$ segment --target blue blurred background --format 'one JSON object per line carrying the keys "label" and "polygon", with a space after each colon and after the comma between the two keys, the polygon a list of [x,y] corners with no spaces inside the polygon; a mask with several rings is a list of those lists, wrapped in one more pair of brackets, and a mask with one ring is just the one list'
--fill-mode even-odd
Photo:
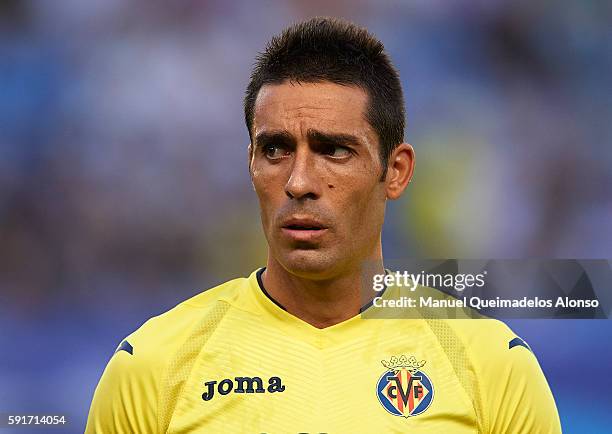
{"label": "blue blurred background", "polygon": [[[95,386],[117,343],[149,317],[161,313],[196,292],[264,265],[266,249],[247,168],[248,135],[243,121],[242,98],[254,56],[274,34],[291,22],[316,15],[342,16],[363,25],[382,39],[401,73],[407,104],[407,139],[416,147],[416,175],[405,197],[389,206],[383,242],[386,257],[468,258],[612,258],[612,55],[612,3],[603,0],[505,1],[494,0],[337,1],[323,0],[265,1],[57,0],[53,2],[2,0],[0,12],[0,412],[68,414],[73,424],[61,432],[82,432]],[[565,433],[610,432],[612,401],[612,323],[606,320],[516,320],[508,323],[535,349],[555,395]]]}

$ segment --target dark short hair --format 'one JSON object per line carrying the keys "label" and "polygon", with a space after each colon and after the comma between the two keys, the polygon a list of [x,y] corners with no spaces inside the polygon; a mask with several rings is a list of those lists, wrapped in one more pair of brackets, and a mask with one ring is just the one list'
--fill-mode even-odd
{"label": "dark short hair", "polygon": [[353,85],[361,88],[368,94],[368,105],[366,111],[367,121],[376,132],[380,143],[380,157],[383,168],[381,180],[386,176],[386,168],[391,151],[403,141],[405,117],[403,95],[398,73],[392,64],[381,41],[376,38],[365,29],[347,21],[335,18],[317,17],[291,26],[270,40],[264,51],[257,56],[247,89],[244,101],[245,119],[251,141],[254,116],[254,106],[259,91],[265,84],[278,84],[287,80],[295,82],[320,82],[327,81],[342,85]]}

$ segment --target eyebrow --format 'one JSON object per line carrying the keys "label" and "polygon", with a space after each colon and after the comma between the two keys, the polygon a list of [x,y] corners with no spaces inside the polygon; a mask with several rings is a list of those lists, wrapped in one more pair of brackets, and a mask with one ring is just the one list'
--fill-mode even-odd
{"label": "eyebrow", "polygon": [[272,131],[268,132],[264,131],[264,132],[259,133],[255,136],[255,140],[256,146],[261,146],[275,143],[287,145],[291,144],[295,144],[295,138],[289,132],[285,131]]}
{"label": "eyebrow", "polygon": [[336,133],[327,133],[312,129],[307,130],[307,137],[309,141],[316,142],[327,145],[343,146],[354,145],[362,145],[361,141],[355,136],[350,134]]}
{"label": "eyebrow", "polygon": [[[356,146],[362,145],[361,141],[354,135],[341,133],[328,133],[313,129],[309,129],[307,132],[307,137],[309,142],[313,142],[321,144],[339,146],[358,145]],[[287,131],[282,130],[280,131],[266,131],[259,133],[255,136],[255,141],[257,145],[264,145],[274,143],[290,145],[294,145],[296,141],[294,136]]]}

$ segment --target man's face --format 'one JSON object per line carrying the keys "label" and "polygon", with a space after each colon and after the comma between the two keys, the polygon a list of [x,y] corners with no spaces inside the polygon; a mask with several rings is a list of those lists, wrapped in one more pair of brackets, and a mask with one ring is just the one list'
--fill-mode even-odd
{"label": "man's face", "polygon": [[286,83],[262,86],[255,104],[252,143],[250,149],[250,167],[252,180],[260,202],[262,223],[272,257],[291,273],[305,278],[326,279],[354,269],[366,258],[375,258],[378,251],[386,198],[385,183],[379,181],[382,170],[379,155],[380,150],[377,135],[365,118],[367,99],[367,93],[358,87],[337,85],[329,82],[295,84]]}

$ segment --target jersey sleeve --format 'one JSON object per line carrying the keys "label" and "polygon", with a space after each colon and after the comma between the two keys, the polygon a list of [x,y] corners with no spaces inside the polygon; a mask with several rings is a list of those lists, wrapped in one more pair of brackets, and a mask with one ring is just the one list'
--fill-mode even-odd
{"label": "jersey sleeve", "polygon": [[128,337],[119,346],[107,365],[94,393],[85,430],[85,434],[154,433],[158,432],[157,425],[157,408],[158,386],[156,378],[159,378],[154,362],[138,345],[138,340],[132,337]]}
{"label": "jersey sleeve", "polygon": [[488,348],[479,347],[481,354],[476,356],[480,363],[479,372],[485,421],[487,432],[492,434],[511,433],[552,434],[561,433],[560,421],[554,399],[543,372],[534,354],[525,341],[515,335],[505,324],[501,323],[502,330],[490,338]]}

